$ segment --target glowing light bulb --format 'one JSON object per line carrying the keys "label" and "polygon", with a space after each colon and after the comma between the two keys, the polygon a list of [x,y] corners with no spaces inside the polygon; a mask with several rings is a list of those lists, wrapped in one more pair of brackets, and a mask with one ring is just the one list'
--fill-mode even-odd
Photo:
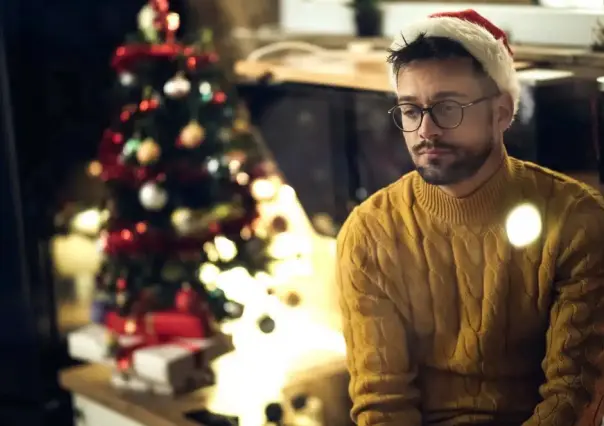
{"label": "glowing light bulb", "polygon": [[258,179],[253,181],[251,185],[251,190],[252,194],[256,200],[261,201],[265,201],[270,200],[275,197],[277,189],[274,184],[274,183],[267,179]]}
{"label": "glowing light bulb", "polygon": [[222,236],[217,236],[214,241],[216,249],[221,260],[225,262],[228,262],[234,259],[237,255],[237,248],[234,242]]}
{"label": "glowing light bulb", "polygon": [[173,12],[167,16],[167,26],[170,31],[176,31],[179,29],[180,25],[180,17],[177,13]]}
{"label": "glowing light bulb", "polygon": [[100,230],[101,220],[101,212],[96,209],[90,209],[81,212],[77,214],[74,218],[72,222],[72,226],[75,231],[86,234],[93,235],[97,234]]}
{"label": "glowing light bulb", "polygon": [[529,245],[538,239],[542,231],[542,221],[541,216],[537,208],[533,204],[526,203],[517,206],[511,211],[506,220],[506,231],[508,239],[513,246],[518,247],[524,247]]}
{"label": "glowing light bulb", "polygon": [[220,269],[216,265],[209,263],[205,263],[200,267],[199,274],[199,279],[202,283],[207,284],[213,284],[221,273]]}

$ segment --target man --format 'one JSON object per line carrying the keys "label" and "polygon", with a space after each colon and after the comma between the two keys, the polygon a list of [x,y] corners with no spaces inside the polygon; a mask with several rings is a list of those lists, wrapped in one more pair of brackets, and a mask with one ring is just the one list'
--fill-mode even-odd
{"label": "man", "polygon": [[[338,236],[338,275],[353,402],[352,417],[360,426],[478,425],[501,426],[573,426],[593,397],[594,383],[601,373],[597,361],[604,342],[604,200],[596,191],[572,179],[536,165],[507,156],[502,137],[517,111],[520,90],[505,33],[472,10],[434,15],[403,30],[400,38],[393,43],[389,60],[398,103],[390,112],[402,132],[416,169],[372,196],[352,212]],[[535,234],[533,240],[514,245],[509,217],[515,216],[516,226],[526,225],[521,215],[510,215],[518,205],[529,206],[531,224],[521,234]]]}

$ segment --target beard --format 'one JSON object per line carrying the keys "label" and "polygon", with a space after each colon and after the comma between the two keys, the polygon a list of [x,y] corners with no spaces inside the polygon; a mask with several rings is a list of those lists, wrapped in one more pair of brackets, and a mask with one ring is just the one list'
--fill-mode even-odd
{"label": "beard", "polygon": [[[485,164],[493,149],[494,143],[493,138],[488,138],[477,147],[467,148],[461,148],[456,144],[443,141],[424,141],[412,148],[412,158],[417,171],[426,183],[441,186],[457,184],[475,175],[481,167]],[[421,151],[427,149],[440,149],[447,150],[449,153],[440,158],[428,159],[427,163],[422,164],[418,164],[418,159]]]}

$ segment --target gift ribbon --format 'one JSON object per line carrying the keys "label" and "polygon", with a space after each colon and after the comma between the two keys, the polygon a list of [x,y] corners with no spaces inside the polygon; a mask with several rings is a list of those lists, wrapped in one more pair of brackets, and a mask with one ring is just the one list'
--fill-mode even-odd
{"label": "gift ribbon", "polygon": [[[209,322],[204,320],[202,316],[173,311],[164,311],[162,312],[149,313],[135,318],[122,318],[115,312],[109,312],[106,317],[105,322],[106,327],[114,334],[141,337],[140,342],[123,347],[119,347],[116,359],[118,369],[123,371],[132,367],[132,356],[138,349],[166,344],[175,344],[193,353],[201,350],[202,344],[189,341],[181,340],[186,338],[199,339],[205,339],[210,337],[210,331]],[[200,363],[202,359],[196,359],[196,363]]]}

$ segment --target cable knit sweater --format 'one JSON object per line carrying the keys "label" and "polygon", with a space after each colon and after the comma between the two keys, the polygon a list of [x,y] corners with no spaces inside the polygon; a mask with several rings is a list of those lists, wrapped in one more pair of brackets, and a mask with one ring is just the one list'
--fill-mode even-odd
{"label": "cable knit sweater", "polygon": [[[572,179],[543,168],[506,156],[499,171],[476,192],[465,198],[452,198],[413,172],[374,195],[353,211],[338,236],[338,279],[351,382],[350,391],[353,401],[352,417],[360,426],[479,425],[572,426],[592,396],[594,382],[601,373],[595,360],[604,350],[604,201],[596,191]],[[509,243],[505,228],[506,216],[518,203],[531,202],[540,212],[543,230],[539,238],[528,246],[516,248]]]}

